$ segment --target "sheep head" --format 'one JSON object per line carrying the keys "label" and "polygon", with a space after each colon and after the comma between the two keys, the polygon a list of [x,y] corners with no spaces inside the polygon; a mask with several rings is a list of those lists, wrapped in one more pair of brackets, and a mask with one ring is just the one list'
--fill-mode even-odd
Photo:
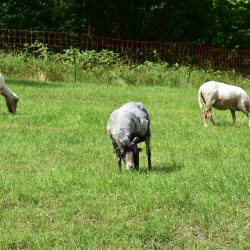
{"label": "sheep head", "polygon": [[9,111],[9,112],[15,114],[16,112],[17,104],[20,98],[15,94],[12,95],[14,96],[10,96],[5,98],[7,107]]}
{"label": "sheep head", "polygon": [[126,166],[126,169],[129,170],[133,170],[135,167],[135,159],[141,150],[142,149],[137,147],[137,142],[139,141],[139,137],[135,137],[132,142],[121,142],[119,146],[116,150],[119,155],[123,160]]}

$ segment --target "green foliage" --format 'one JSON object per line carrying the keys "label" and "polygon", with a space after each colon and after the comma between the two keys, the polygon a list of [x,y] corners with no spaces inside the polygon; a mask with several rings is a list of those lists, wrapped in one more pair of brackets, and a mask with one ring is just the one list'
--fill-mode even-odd
{"label": "green foliage", "polygon": [[[203,128],[202,115],[197,102],[197,88],[172,88],[157,86],[121,86],[96,84],[52,83],[10,79],[6,78],[7,84],[21,96],[16,115],[9,115],[3,98],[0,99],[1,113],[1,131],[0,135],[1,147],[0,178],[0,244],[2,249],[167,249],[249,249],[249,180],[249,129],[246,118],[242,113],[237,114],[236,126],[232,126],[230,112],[222,111],[214,111],[214,117],[217,125]],[[142,101],[150,112],[152,135],[152,155],[153,171],[148,173],[145,145],[141,142],[140,172],[118,171],[115,157],[109,136],[106,131],[107,121],[111,111],[130,100]]]}
{"label": "green foliage", "polygon": [[82,1],[74,0],[69,1],[65,0],[26,0],[20,1],[6,0],[2,0],[0,5],[1,11],[0,27],[4,28],[48,30],[59,30],[82,32],[91,35],[105,36],[136,40],[163,41],[192,41],[199,40],[209,44],[227,48],[234,48],[249,49],[250,39],[250,20],[249,16],[250,8],[250,2],[247,0],[190,0],[186,1],[158,0],[137,1],[129,0],[121,0],[118,2],[110,0],[103,1],[99,0],[86,0]]}
{"label": "green foliage", "polygon": [[196,86],[200,85],[202,82],[213,79],[243,86],[246,86],[250,83],[247,77],[233,71],[215,71],[211,69],[208,62],[204,63],[208,69],[197,68],[189,66],[183,66],[177,63],[171,65],[161,60],[155,51],[153,61],[146,61],[140,64],[131,64],[124,51],[122,56],[118,53],[106,50],[102,50],[99,52],[92,50],[81,51],[78,49],[67,49],[60,53],[53,54],[49,51],[47,46],[40,42],[36,41],[31,45],[25,44],[23,49],[8,53],[0,53],[1,65],[1,72],[8,76],[14,76],[20,78],[33,79],[45,81],[64,81],[71,82],[76,80],[81,82],[85,82],[94,79],[104,83],[138,85],[152,85],[177,87]]}
{"label": "green foliage", "polygon": [[99,51],[101,52],[97,52],[94,50],[90,50],[82,51],[82,52],[78,49],[67,49],[61,54],[56,54],[55,56],[60,60],[69,65],[75,64],[80,65],[83,70],[89,70],[95,67],[103,66],[106,67],[114,67],[120,64],[121,63],[121,59],[119,56],[119,54],[112,51],[104,50]]}

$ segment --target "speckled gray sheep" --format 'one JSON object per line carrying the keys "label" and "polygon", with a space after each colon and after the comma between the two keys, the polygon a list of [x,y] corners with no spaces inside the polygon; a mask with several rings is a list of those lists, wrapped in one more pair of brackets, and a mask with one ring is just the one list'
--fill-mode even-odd
{"label": "speckled gray sheep", "polygon": [[113,146],[117,157],[118,167],[121,171],[121,158],[125,163],[126,169],[130,170],[134,169],[139,170],[139,152],[141,149],[137,147],[138,143],[145,141],[146,145],[146,151],[148,159],[148,168],[151,169],[151,155],[150,140],[151,136],[150,129],[150,122],[149,115],[146,109],[142,103],[138,102],[130,102],[125,104],[121,107],[112,112],[109,119],[107,127],[108,132],[111,137]]}

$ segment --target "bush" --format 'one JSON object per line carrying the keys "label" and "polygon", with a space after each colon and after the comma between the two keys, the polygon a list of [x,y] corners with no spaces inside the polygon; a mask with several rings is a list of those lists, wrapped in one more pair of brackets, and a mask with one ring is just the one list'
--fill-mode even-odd
{"label": "bush", "polygon": [[5,75],[10,77],[25,78],[46,81],[63,81],[72,82],[76,80],[81,82],[88,81],[95,81],[116,84],[148,85],[171,86],[176,87],[197,86],[208,80],[215,80],[222,81],[243,86],[249,85],[249,80],[241,75],[233,71],[214,71],[210,68],[204,69],[187,66],[183,66],[176,63],[171,65],[157,57],[154,58],[154,62],[150,61],[146,61],[140,64],[132,63],[128,63],[133,60],[128,60],[128,55],[123,51],[122,58],[120,54],[112,51],[104,50],[99,51],[91,50],[81,51],[77,49],[70,48],[65,50],[61,53],[51,53],[46,45],[37,41],[31,45],[25,44],[23,49],[7,52],[0,53],[1,66],[1,70]]}

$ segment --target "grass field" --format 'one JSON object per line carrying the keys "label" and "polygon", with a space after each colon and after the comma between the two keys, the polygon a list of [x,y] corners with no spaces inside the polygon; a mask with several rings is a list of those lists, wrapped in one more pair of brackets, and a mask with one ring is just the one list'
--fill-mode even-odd
{"label": "grass field", "polygon": [[[197,88],[139,87],[89,84],[57,83],[52,84],[28,81],[8,80],[7,84],[21,96],[16,116],[9,115],[3,98],[0,99],[1,114],[0,135],[1,148],[0,177],[0,249],[172,249],[250,249],[250,173],[249,169],[250,155],[249,148],[250,144],[249,129],[246,118],[242,113],[237,113],[236,125],[232,126],[230,111],[214,111],[216,126],[203,127],[202,115],[197,102]],[[143,102],[149,111],[151,118],[152,142],[152,159],[153,171],[148,173],[145,145],[141,145],[143,150],[140,156],[140,172],[118,171],[110,139],[106,131],[106,125],[110,112],[124,103],[133,100]]]}

